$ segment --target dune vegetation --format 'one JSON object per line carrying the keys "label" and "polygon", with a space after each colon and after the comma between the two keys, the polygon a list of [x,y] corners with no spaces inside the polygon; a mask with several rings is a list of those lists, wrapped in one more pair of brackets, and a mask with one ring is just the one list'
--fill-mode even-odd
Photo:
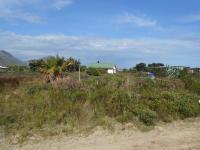
{"label": "dune vegetation", "polygon": [[38,73],[20,74],[2,74],[0,80],[0,125],[7,134],[22,134],[23,136],[27,136],[35,131],[39,131],[40,133],[54,135],[59,132],[66,133],[73,133],[76,129],[83,130],[90,129],[96,126],[102,126],[111,129],[114,122],[125,123],[131,122],[137,126],[145,125],[146,126],[154,126],[158,121],[170,122],[174,120],[200,116],[200,105],[198,101],[200,98],[200,94],[199,90],[200,86],[200,80],[199,76],[184,76],[181,78],[170,78],[166,77],[162,78],[157,78],[153,80],[146,77],[142,77],[137,73],[127,73],[122,72],[115,75],[90,76],[83,72],[82,73],[82,79],[80,83],[76,78],[76,73],[67,74],[63,75],[63,79],[58,79],[49,83],[44,82],[43,76]]}
{"label": "dune vegetation", "polygon": [[[179,76],[175,77],[167,77],[162,69],[159,77],[157,70],[157,77],[154,79],[147,77],[146,73],[139,70],[143,64],[138,65],[139,71],[132,70],[119,72],[113,75],[105,74],[105,71],[90,68],[85,70],[81,70],[81,81],[78,80],[78,72],[73,72],[73,62],[80,63],[71,58],[66,61],[58,56],[49,58],[45,61],[42,60],[30,62],[30,68],[35,71],[25,72],[21,72],[1,73],[0,80],[0,127],[4,130],[7,135],[20,134],[23,138],[37,132],[41,134],[55,135],[59,133],[72,133],[78,130],[82,131],[91,129],[97,126],[101,126],[107,128],[112,129],[115,123],[133,123],[136,127],[147,126],[153,127],[156,123],[161,121],[166,122],[170,122],[174,120],[200,116],[200,78],[199,74],[190,74],[184,71],[180,72]],[[79,67],[76,64],[76,71]],[[36,68],[37,65],[41,67]]]}

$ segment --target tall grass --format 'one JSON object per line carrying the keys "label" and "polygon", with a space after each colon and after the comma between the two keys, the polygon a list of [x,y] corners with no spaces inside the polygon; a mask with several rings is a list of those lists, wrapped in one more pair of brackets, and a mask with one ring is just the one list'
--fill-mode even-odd
{"label": "tall grass", "polygon": [[[87,78],[80,83],[74,80],[68,80],[71,82],[66,82],[65,80],[57,82],[56,86],[43,83],[39,78],[29,78],[32,80],[16,80],[20,83],[11,89],[6,80],[0,80],[7,83],[5,84],[0,84],[2,88],[0,95],[0,126],[4,127],[8,134],[25,129],[28,131],[37,129],[43,129],[47,126],[51,128],[61,125],[69,128],[67,129],[83,128],[86,123],[93,125],[105,124],[105,118],[110,118],[122,123],[127,122],[140,122],[149,126],[155,125],[157,121],[162,121],[169,122],[178,119],[183,119],[189,117],[195,117],[200,116],[200,106],[198,102],[200,94],[195,88],[194,92],[187,84],[187,83],[179,79],[171,79],[165,78],[153,80],[142,77],[138,77],[133,74],[129,74],[107,75],[96,78]],[[16,82],[9,80],[13,84]],[[197,89],[200,87],[197,84]]]}

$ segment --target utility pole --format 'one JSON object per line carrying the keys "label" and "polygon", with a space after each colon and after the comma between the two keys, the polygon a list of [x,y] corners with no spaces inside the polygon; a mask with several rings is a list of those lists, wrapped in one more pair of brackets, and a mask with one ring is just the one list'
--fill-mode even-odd
{"label": "utility pole", "polygon": [[81,81],[80,72],[80,60],[78,60],[79,64],[79,83]]}
{"label": "utility pole", "polygon": [[74,73],[75,71],[75,63],[76,63],[74,58],[74,66],[73,64],[74,68]]}

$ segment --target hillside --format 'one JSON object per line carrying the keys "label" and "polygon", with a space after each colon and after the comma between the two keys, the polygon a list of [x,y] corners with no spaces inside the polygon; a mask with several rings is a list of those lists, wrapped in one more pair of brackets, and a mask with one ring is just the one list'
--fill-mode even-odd
{"label": "hillside", "polygon": [[14,57],[14,56],[7,52],[3,50],[0,50],[0,65],[3,66],[16,65],[20,65],[21,66],[26,64],[24,63],[20,60]]}

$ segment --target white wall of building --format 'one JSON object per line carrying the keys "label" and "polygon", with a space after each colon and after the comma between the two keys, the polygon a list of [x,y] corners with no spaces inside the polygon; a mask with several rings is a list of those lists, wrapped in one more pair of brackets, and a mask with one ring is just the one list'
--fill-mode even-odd
{"label": "white wall of building", "polygon": [[114,67],[112,68],[107,70],[107,73],[110,74],[115,74],[116,72],[116,67]]}

